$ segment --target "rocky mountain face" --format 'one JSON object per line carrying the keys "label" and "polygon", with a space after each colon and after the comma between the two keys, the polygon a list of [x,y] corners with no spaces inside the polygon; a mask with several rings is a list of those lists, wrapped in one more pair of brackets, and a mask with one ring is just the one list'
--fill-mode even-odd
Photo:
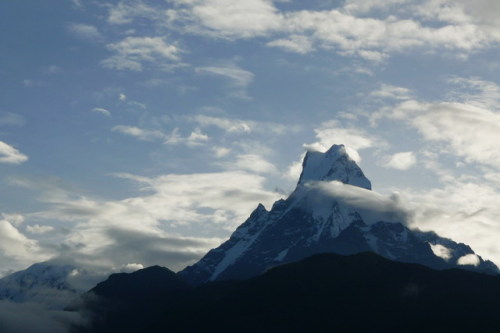
{"label": "rocky mountain face", "polygon": [[[371,190],[371,184],[357,165],[348,155],[343,145],[334,145],[326,152],[307,152],[303,162],[303,170],[295,190],[287,199],[275,202],[271,210],[267,211],[263,205],[259,205],[245,222],[239,226],[227,241],[217,248],[211,250],[198,262],[179,272],[179,276],[192,285],[199,285],[211,281],[238,279],[245,279],[259,275],[274,266],[299,260],[318,253],[330,252],[342,254],[352,254],[367,251],[371,251],[392,260],[420,264],[439,269],[457,267],[495,274],[499,269],[491,262],[485,261],[474,253],[468,246],[440,237],[434,233],[428,233],[409,229],[404,224],[384,221],[368,224],[363,219],[356,208],[331,196],[326,195],[310,184],[314,183],[335,181],[367,190]],[[462,260],[463,256],[468,256],[469,260]]]}

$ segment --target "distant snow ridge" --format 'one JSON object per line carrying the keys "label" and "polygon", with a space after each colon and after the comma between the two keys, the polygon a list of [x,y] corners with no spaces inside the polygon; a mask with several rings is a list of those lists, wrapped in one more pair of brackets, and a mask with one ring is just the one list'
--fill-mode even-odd
{"label": "distant snow ridge", "polygon": [[[343,145],[334,145],[326,152],[307,152],[303,162],[303,169],[296,190],[285,200],[281,199],[275,203],[269,212],[260,204],[243,224],[239,226],[229,239],[217,248],[211,250],[198,262],[186,268],[178,274],[189,283],[196,285],[218,280],[243,279],[258,275],[275,265],[296,261],[317,253],[330,252],[345,254],[352,254],[365,251],[371,251],[393,260],[420,264],[439,269],[457,267],[489,273],[498,273],[498,268],[491,262],[485,261],[474,253],[468,246],[440,237],[434,233],[427,233],[409,229],[402,224],[382,221],[369,225],[365,223],[356,209],[322,193],[314,187],[306,186],[307,182],[336,181],[370,190],[371,184],[357,164],[349,157]],[[467,255],[473,255],[477,257],[476,265],[460,265],[464,260],[458,260]]]}
{"label": "distant snow ridge", "polygon": [[74,272],[75,267],[68,265],[57,265],[45,262],[35,264],[24,270],[12,274],[0,279],[0,300],[8,300],[19,303],[26,302],[32,302],[40,304],[52,309],[62,309],[67,305],[76,300],[81,290],[74,289],[67,281],[68,277]]}

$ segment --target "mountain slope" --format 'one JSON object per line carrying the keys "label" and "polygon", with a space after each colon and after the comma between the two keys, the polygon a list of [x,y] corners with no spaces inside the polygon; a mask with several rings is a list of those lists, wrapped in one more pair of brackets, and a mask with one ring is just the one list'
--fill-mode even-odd
{"label": "mountain slope", "polygon": [[216,282],[185,290],[173,297],[167,292],[158,292],[142,299],[135,299],[125,311],[115,308],[99,308],[96,319],[90,329],[81,328],[81,332],[292,332],[493,332],[500,331],[500,322],[497,312],[500,307],[500,277],[457,269],[437,271],[421,265],[395,262],[372,253],[362,253],[349,256],[330,254],[316,255],[301,261],[275,267],[264,274],[249,280]]}
{"label": "mountain slope", "polygon": [[75,267],[68,265],[59,265],[47,262],[34,264],[25,270],[19,271],[0,279],[0,300],[8,300],[19,303],[28,302],[32,302],[44,305],[52,309],[62,309],[68,304],[75,301],[83,290],[76,290],[68,281],[68,277],[74,272]]}
{"label": "mountain slope", "polygon": [[[462,267],[496,274],[498,270],[493,263],[484,261],[469,248],[438,236],[410,230],[400,223],[392,223],[381,221],[368,226],[354,207],[331,196],[327,195],[315,186],[309,186],[311,182],[325,182],[334,181],[367,190],[371,190],[371,184],[362,171],[348,155],[343,145],[334,145],[326,153],[308,152],[303,160],[303,169],[295,191],[285,200],[278,200],[269,212],[260,204],[245,222],[231,235],[230,239],[217,248],[210,251],[197,263],[184,269],[178,274],[192,285],[199,285],[210,281],[236,279],[243,279],[258,275],[276,265],[295,261],[317,253],[329,252],[349,254],[365,251],[372,251],[388,258],[401,261],[419,263],[436,268],[458,267],[458,254],[475,256],[478,265]],[[438,244],[451,254],[449,258],[436,255],[433,250]]]}

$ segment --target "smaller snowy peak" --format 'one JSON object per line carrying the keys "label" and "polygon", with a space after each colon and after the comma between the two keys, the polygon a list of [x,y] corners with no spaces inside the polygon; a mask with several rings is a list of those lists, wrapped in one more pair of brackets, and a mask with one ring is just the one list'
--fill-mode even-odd
{"label": "smaller snowy peak", "polygon": [[302,185],[310,181],[339,181],[345,184],[348,184],[371,190],[371,182],[365,176],[355,161],[350,158],[345,149],[344,145],[333,145],[329,150],[324,153],[316,151],[308,151],[303,162],[303,169],[298,184]]}
{"label": "smaller snowy peak", "polygon": [[75,300],[81,291],[77,290],[68,282],[68,278],[76,271],[76,268],[70,265],[58,265],[46,262],[35,264],[24,270],[12,274],[0,279],[0,300],[8,300],[19,303],[28,302],[38,303],[53,309],[61,309]]}

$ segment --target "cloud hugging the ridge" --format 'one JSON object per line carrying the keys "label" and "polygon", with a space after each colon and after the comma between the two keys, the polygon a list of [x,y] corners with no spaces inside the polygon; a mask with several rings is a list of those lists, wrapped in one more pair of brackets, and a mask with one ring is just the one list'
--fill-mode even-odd
{"label": "cloud hugging the ridge", "polygon": [[319,182],[309,182],[307,186],[323,194],[333,198],[339,202],[349,205],[358,211],[362,217],[365,223],[371,224],[379,221],[396,222],[407,224],[411,221],[411,213],[401,196],[395,193],[388,197],[380,194],[374,191],[336,181],[327,182],[321,181]]}

